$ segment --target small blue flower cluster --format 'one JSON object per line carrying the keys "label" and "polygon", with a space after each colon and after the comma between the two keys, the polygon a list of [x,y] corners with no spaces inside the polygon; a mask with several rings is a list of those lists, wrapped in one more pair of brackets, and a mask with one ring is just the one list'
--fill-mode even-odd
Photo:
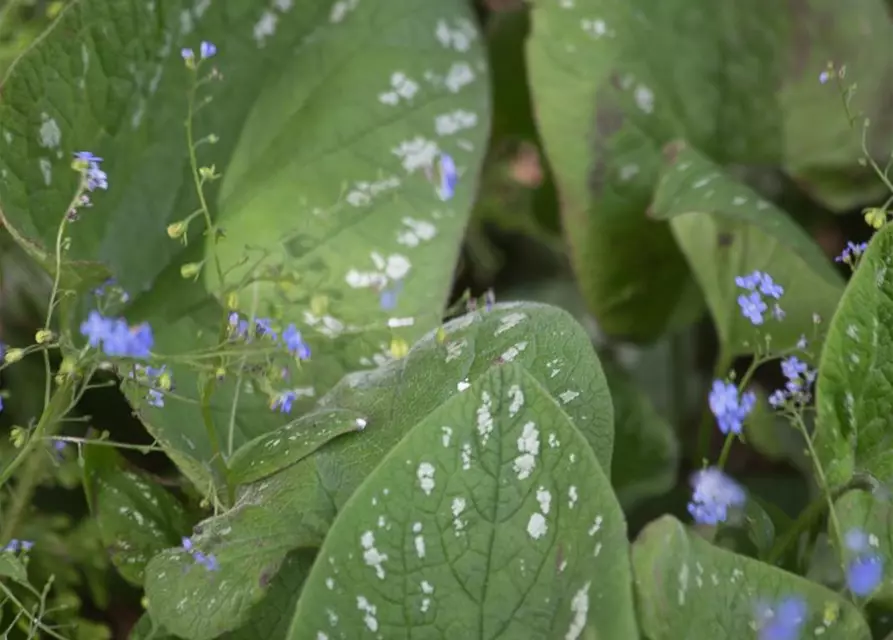
{"label": "small blue flower cluster", "polygon": [[[294,324],[289,324],[282,333],[281,340],[287,351],[301,360],[308,360],[311,355],[310,347],[304,342],[301,333]],[[250,342],[252,338],[252,333],[249,329],[249,322],[241,318],[237,312],[232,312],[229,317],[230,333],[232,337]],[[267,336],[274,341],[279,340],[279,335],[273,328],[271,319],[261,318],[254,321],[255,329],[253,333],[259,337]]]}
{"label": "small blue flower cluster", "polygon": [[800,633],[807,616],[808,608],[804,599],[799,596],[790,596],[782,599],[776,604],[757,603],[756,622],[760,640],[797,640],[801,637]]}
{"label": "small blue flower cluster", "polygon": [[278,410],[282,413],[290,413],[292,409],[292,406],[297,397],[296,391],[287,390],[280,393],[273,401],[271,405],[271,409]]}
{"label": "small blue flower cluster", "polygon": [[[204,40],[200,45],[199,51],[200,59],[203,60],[213,57],[217,53],[217,49],[215,45]],[[183,48],[181,51],[182,58],[188,63],[194,63],[195,55],[194,51],[190,48]]]}
{"label": "small blue flower cluster", "polygon": [[746,495],[743,489],[731,478],[715,467],[710,467],[697,472],[692,477],[692,485],[694,490],[692,500],[688,505],[688,510],[696,522],[707,525],[714,525],[727,520],[729,510],[743,507],[746,501]]}
{"label": "small blue flower cluster", "polygon": [[[762,325],[764,321],[763,315],[768,309],[766,299],[779,300],[784,292],[783,287],[774,282],[771,276],[758,270],[748,275],[735,277],[735,284],[747,292],[738,296],[738,303],[744,317],[757,326]],[[777,303],[773,303],[772,314],[778,320],[784,319],[784,312]]]}
{"label": "small blue flower cluster", "polygon": [[860,529],[854,528],[846,532],[844,543],[847,548],[853,555],[846,568],[846,580],[849,590],[858,597],[865,597],[873,593],[878,587],[883,579],[884,558],[876,551],[877,542],[872,543],[870,536]]}
{"label": "small blue flower cluster", "polygon": [[88,193],[99,189],[108,190],[108,176],[99,166],[103,159],[94,155],[90,152],[83,151],[74,153],[73,168],[81,173],[84,181],[83,186],[86,192],[81,193],[66,214],[66,218],[70,221],[76,221],[79,216],[78,209],[92,206],[92,202]]}
{"label": "small blue flower cluster", "polygon": [[161,386],[162,377],[167,373],[167,366],[156,367],[140,365],[136,365],[136,367],[129,373],[129,377],[142,382],[150,387],[146,397],[149,405],[158,408],[164,408],[164,395]]}
{"label": "small blue flower cluster", "polygon": [[183,537],[182,540],[182,545],[185,551],[191,555],[197,564],[203,566],[209,571],[214,571],[220,568],[214,554],[206,554],[194,548],[193,542],[189,538]]}
{"label": "small blue flower cluster", "polygon": [[104,159],[96,156],[89,152],[76,152],[74,155],[76,160],[85,164],[86,168],[84,173],[86,182],[86,189],[91,192],[97,189],[108,190],[108,178],[106,173],[100,168],[100,164]]}
{"label": "small blue flower cluster", "polygon": [[858,258],[866,251],[868,244],[867,242],[858,243],[858,244],[848,241],[846,247],[839,256],[835,257],[836,262],[847,264],[854,265]]}
{"label": "small blue flower cluster", "polygon": [[151,327],[145,323],[130,328],[123,318],[108,318],[93,309],[89,314],[87,320],[80,325],[80,333],[87,338],[90,346],[96,348],[101,346],[104,353],[111,357],[149,358],[154,341]]}
{"label": "small blue flower cluster", "polygon": [[709,396],[709,406],[711,411],[717,419],[718,427],[723,434],[741,434],[744,420],[753,409],[756,403],[756,394],[751,391],[745,392],[739,396],[738,388],[733,383],[715,380]]}
{"label": "small blue flower cluster", "polygon": [[[794,355],[781,360],[781,370],[787,380],[784,388],[775,390],[769,397],[769,404],[776,408],[784,407],[789,401],[798,404],[806,404],[810,399],[809,387],[815,381],[817,373],[815,369],[810,369],[807,364],[801,361]],[[800,342],[805,342],[802,338]]]}
{"label": "small blue flower cluster", "polygon": [[26,552],[33,548],[35,542],[23,540],[13,539],[2,549],[3,552],[18,553],[19,551]]}

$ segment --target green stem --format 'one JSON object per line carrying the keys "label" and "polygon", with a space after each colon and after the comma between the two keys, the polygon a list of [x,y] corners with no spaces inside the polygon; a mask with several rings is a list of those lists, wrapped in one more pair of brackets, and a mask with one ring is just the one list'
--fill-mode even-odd
{"label": "green stem", "polygon": [[24,603],[17,599],[11,590],[0,582],[0,590],[13,604],[19,608],[22,613],[32,626],[59,640],[67,640],[66,637],[60,634],[53,629],[42,622],[39,616],[35,617],[29,612]]}
{"label": "green stem", "polygon": [[736,434],[730,432],[726,437],[716,466],[721,470],[725,468],[731,449],[733,443],[736,438]]}
{"label": "green stem", "polygon": [[819,488],[823,495],[827,503],[829,510],[829,517],[836,539],[838,550],[842,550],[844,539],[841,526],[833,506],[833,498],[825,475],[815,451],[810,435],[800,414],[796,413],[794,416],[795,425],[803,436],[805,441],[819,481]]}
{"label": "green stem", "polygon": [[800,514],[797,519],[774,544],[769,553],[766,561],[770,564],[775,564],[791,544],[795,542],[804,531],[808,530],[817,519],[821,516],[828,504],[824,494],[810,503]]}
{"label": "green stem", "polygon": [[11,539],[28,505],[40,479],[44,452],[37,450],[46,439],[54,435],[63,417],[70,411],[75,382],[74,378],[66,378],[59,386],[46,407],[35,429],[16,456],[0,473],[0,486],[4,485],[23,464],[25,464],[15,489],[15,493],[11,504],[4,515],[0,533],[0,540],[5,542]]}

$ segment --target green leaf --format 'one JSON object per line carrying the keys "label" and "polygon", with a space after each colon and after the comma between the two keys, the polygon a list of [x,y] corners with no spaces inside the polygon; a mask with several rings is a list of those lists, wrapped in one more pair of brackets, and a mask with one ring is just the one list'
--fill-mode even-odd
{"label": "green leaf", "polygon": [[[220,640],[280,640],[287,634],[296,604],[306,578],[309,573],[316,553],[305,549],[298,549],[287,556],[280,570],[271,580],[268,593],[251,610],[246,623],[242,626],[220,636]],[[141,618],[137,626],[138,634],[131,637],[131,640],[173,640],[174,636],[170,635],[159,623],[152,636],[153,621],[147,612]]]}
{"label": "green leaf", "polygon": [[127,581],[137,586],[142,586],[146,564],[156,553],[180,542],[182,536],[188,533],[191,523],[189,517],[177,499],[160,485],[126,468],[123,458],[110,446],[85,444],[83,448],[84,487],[91,513],[96,520],[102,542],[119,572]]}
{"label": "green leaf", "polygon": [[[665,516],[647,526],[633,545],[632,554],[640,622],[643,634],[652,640],[677,640],[681,638],[753,638],[756,610],[761,603],[771,605],[786,597],[800,597],[808,607],[801,633],[811,635],[819,628],[824,639],[868,640],[871,636],[866,622],[850,602],[820,585],[758,561],[720,549],[688,531],[680,522],[670,516]],[[836,616],[825,617],[825,611],[836,610]]]}
{"label": "green leaf", "polygon": [[[773,350],[793,348],[802,335],[813,336],[814,314],[826,319],[833,314],[845,284],[815,242],[787,215],[729,176],[702,154],[685,144],[677,142],[667,146],[668,161],[652,206],[656,217],[670,220],[671,228],[701,287],[728,356],[752,353],[764,342],[757,332],[771,335]],[[736,276],[749,274],[755,270],[766,272],[785,289],[779,304],[786,314],[780,323],[771,317],[771,308],[767,311],[764,325],[757,329],[742,315],[737,299],[744,292],[734,282]]]}
{"label": "green leaf", "polygon": [[893,450],[889,448],[888,438],[893,426],[893,327],[887,320],[893,312],[893,227],[888,225],[875,234],[850,281],[828,328],[816,385],[816,402],[817,418],[814,438],[818,458],[831,489],[843,486],[857,473],[867,473],[884,484],[893,479]]}
{"label": "green leaf", "polygon": [[[289,380],[302,394],[293,411],[302,413],[348,372],[373,367],[384,358],[394,335],[412,342],[441,321],[490,126],[487,67],[470,9],[460,0],[434,5],[417,0],[401,0],[380,8],[371,3],[316,1],[296,12],[274,3],[267,8],[242,0],[228,0],[195,10],[169,11],[175,22],[164,38],[168,49],[210,38],[220,47],[214,61],[224,79],[201,87],[214,100],[202,109],[195,125],[198,135],[218,134],[220,143],[198,147],[199,163],[216,165],[224,176],[219,191],[212,185],[207,196],[224,237],[216,248],[231,286],[239,280],[249,264],[261,263],[256,285],[241,289],[243,309],[299,326],[313,351],[313,362]],[[178,355],[215,346],[224,310],[203,285],[220,294],[214,261],[199,237],[201,219],[192,222],[193,240],[185,251],[165,234],[165,225],[188,215],[198,204],[184,160],[187,154],[182,124],[188,79],[175,53],[171,69],[146,62],[146,78],[159,73],[163,105],[147,102],[147,129],[121,129],[122,141],[106,139],[96,151],[105,157],[111,186],[83,221],[95,236],[115,231],[91,252],[79,236],[85,226],[73,227],[73,246],[109,262],[122,284],[136,291],[130,316],[153,324],[158,353]],[[178,391],[161,411],[147,406],[135,389],[132,395],[150,429],[193,483],[204,489],[214,484],[207,467],[212,457],[227,457],[250,440],[285,424],[288,418],[270,413],[267,398],[246,390],[246,382],[230,379],[219,385],[210,410],[222,451],[215,450],[198,401],[199,378],[191,368],[178,363],[170,368]],[[440,151],[452,155],[461,175],[454,199],[444,202],[425,173]],[[206,261],[207,284],[184,281],[179,274],[180,263]],[[378,287],[401,288],[395,309],[381,310]],[[115,210],[117,193],[139,189],[165,194],[163,198],[133,197]],[[187,39],[177,36],[181,13],[199,29]],[[154,128],[164,129],[148,151],[142,150]],[[139,183],[130,187],[125,167],[139,174]],[[136,171],[146,162],[153,165],[152,179]],[[63,145],[80,139],[63,132]],[[397,95],[392,83],[400,84],[406,96]]]}
{"label": "green leaf", "polygon": [[7,577],[14,581],[24,585],[28,585],[27,569],[21,559],[11,552],[0,552],[0,577]]}
{"label": "green leaf", "polygon": [[604,366],[610,388],[616,418],[615,431],[615,450],[613,458],[612,483],[622,505],[628,510],[642,500],[660,495],[670,490],[676,483],[680,458],[680,446],[672,427],[657,411],[650,400],[627,373],[618,365],[607,363]]}
{"label": "green leaf", "polygon": [[[453,272],[488,135],[489,111],[487,64],[470,8],[460,0],[435,5],[421,0],[402,0],[381,5],[351,2],[333,6],[322,2],[304,18],[309,36],[278,77],[267,83],[255,101],[221,185],[219,225],[227,235],[227,241],[207,240],[207,256],[216,247],[228,286],[237,286],[261,256],[263,277],[241,292],[245,309],[256,303],[259,315],[273,315],[282,309],[310,309],[312,299],[324,299],[324,310],[304,313],[303,321],[311,329],[333,338],[372,329],[387,330],[387,316],[418,317],[419,324],[405,334],[412,341],[438,322],[452,283]],[[461,177],[454,199],[442,202],[426,172],[433,170],[442,151],[453,157]],[[380,290],[401,285],[397,304],[390,312],[379,309]],[[209,291],[221,290],[217,269],[204,270]],[[334,345],[327,350],[342,357],[341,347]]]}
{"label": "green leaf", "polygon": [[[888,117],[890,80],[893,63],[888,46],[893,30],[883,0],[862,0],[844,5],[833,0],[805,0],[782,12],[774,0],[724,4],[720,7],[708,0],[654,3],[646,1],[578,0],[572,3],[534,2],[532,31],[527,50],[535,112],[562,203],[562,213],[576,271],[594,313],[608,334],[652,338],[666,325],[685,288],[687,270],[668,230],[643,216],[658,182],[662,146],[674,139],[685,139],[722,166],[783,165],[795,178],[809,179],[818,168],[826,175],[871,173],[859,165],[859,131],[851,129],[834,84],[820,85],[818,76],[830,60],[846,62],[845,85],[858,84],[851,111],[868,115],[874,124],[868,136],[882,166],[893,141]],[[809,186],[818,198],[826,197],[821,184],[812,179]]]}
{"label": "green leaf", "polygon": [[364,430],[367,420],[357,412],[338,410],[330,410],[307,415],[292,422],[287,425],[252,440],[237,450],[229,461],[230,481],[238,485],[251,483],[274,474],[289,466],[298,462],[338,436]]}
{"label": "green leaf", "polygon": [[[17,239],[45,264],[51,262],[57,228],[75,191],[77,177],[70,167],[71,153],[87,149],[104,157],[111,189],[95,196],[96,206],[73,226],[69,259],[77,269],[105,264],[130,291],[143,291],[182,249],[164,233],[167,224],[185,217],[197,207],[183,129],[189,75],[180,56],[181,47],[196,47],[201,39],[216,43],[219,53],[209,64],[220,68],[223,80],[203,86],[213,94],[213,103],[202,109],[195,126],[199,137],[217,133],[219,143],[199,148],[199,163],[215,164],[227,177],[223,195],[237,191],[244,204],[263,191],[268,205],[288,204],[264,211],[244,240],[259,240],[258,234],[287,234],[283,223],[297,219],[317,237],[379,218],[362,209],[325,222],[311,213],[318,197],[330,206],[342,184],[356,180],[379,181],[378,169],[392,174],[392,146],[417,135],[441,143],[473,177],[487,129],[485,70],[468,9],[460,1],[436,6],[411,0],[389,4],[385,10],[368,4],[316,1],[295,11],[292,5],[235,0],[187,5],[176,0],[129,4],[98,0],[67,5],[50,29],[8,70],[0,110],[2,146],[0,197],[3,219]],[[454,207],[444,207],[443,237],[461,230],[474,179],[466,179]],[[446,136],[436,134],[434,118],[460,109],[477,114],[476,127]],[[415,98],[392,106],[379,97],[391,90],[392,74],[402,71],[418,84]],[[412,187],[398,192],[429,213],[434,199]],[[386,212],[398,232],[406,200]],[[431,246],[435,253],[453,256],[455,244],[441,241]],[[222,215],[234,232],[232,199],[225,198]],[[296,205],[309,215],[297,215]]]}
{"label": "green leaf", "polygon": [[[190,557],[180,551],[168,550],[150,561],[145,584],[150,610],[175,634],[193,638],[210,638],[245,623],[251,606],[262,598],[286,554],[294,548],[318,548],[337,512],[369,474],[414,425],[491,370],[512,361],[526,369],[559,404],[586,439],[603,469],[610,469],[613,440],[613,410],[605,377],[585,332],[567,313],[545,304],[496,304],[492,310],[473,313],[453,320],[443,327],[443,341],[435,330],[413,346],[405,359],[392,361],[375,370],[350,374],[320,401],[318,410],[340,409],[354,411],[368,419],[365,431],[337,438],[305,459],[266,479],[240,489],[234,509],[200,524],[193,539],[197,548],[218,558],[219,572],[194,571]],[[438,428],[438,437],[446,439],[448,432]],[[166,578],[171,575],[181,576],[176,582]]]}
{"label": "green leaf", "polygon": [[[340,631],[352,639],[401,636],[416,628],[430,628],[435,635],[526,638],[551,636],[629,638],[636,636],[627,551],[626,526],[621,509],[595,456],[555,399],[519,364],[507,363],[484,374],[466,391],[455,395],[417,424],[377,467],[346,504],[329,533],[309,577],[288,637],[297,640]],[[450,438],[441,437],[445,424],[450,428]]]}
{"label": "green leaf", "polygon": [[[884,568],[883,579],[878,588],[872,595],[872,599],[886,606],[893,604],[893,570],[889,560],[893,555],[893,504],[890,496],[885,489],[880,489],[876,494],[860,489],[847,492],[836,501],[834,507],[843,534],[852,529],[859,529],[867,535],[872,552],[881,556],[884,560]],[[843,563],[852,559],[851,551],[847,550],[842,555]],[[832,540],[836,540],[836,533],[829,526],[829,534]],[[839,556],[842,551],[836,546]]]}

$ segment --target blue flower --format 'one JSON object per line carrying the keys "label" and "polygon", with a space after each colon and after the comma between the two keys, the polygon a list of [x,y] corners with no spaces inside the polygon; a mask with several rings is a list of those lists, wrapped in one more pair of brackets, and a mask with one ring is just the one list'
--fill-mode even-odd
{"label": "blue flower", "polygon": [[835,258],[835,261],[841,263],[852,264],[866,251],[868,244],[866,241],[858,244],[848,241],[847,245],[840,255]]}
{"label": "blue flower", "polygon": [[399,293],[402,289],[402,281],[397,280],[390,288],[385,289],[380,292],[380,306],[382,310],[389,311],[393,310],[397,305]]}
{"label": "blue flower", "polygon": [[148,358],[154,342],[151,327],[145,323],[131,329],[123,318],[113,319],[104,317],[96,310],[89,312],[87,320],[81,324],[80,331],[88,340],[88,344],[95,348],[101,345],[105,354],[112,357]]}
{"label": "blue flower", "polygon": [[164,397],[162,392],[156,389],[150,389],[147,394],[147,398],[149,405],[158,408],[164,408]]}
{"label": "blue flower", "polygon": [[439,176],[440,184],[438,190],[440,198],[445,201],[453,198],[458,180],[458,176],[456,166],[451,156],[445,153],[441,153],[439,157]]}
{"label": "blue flower", "polygon": [[202,41],[200,45],[200,55],[202,59],[207,59],[214,56],[217,51],[216,45],[206,41]]}
{"label": "blue flower", "polygon": [[73,154],[76,159],[83,162],[89,163],[93,162],[97,163],[101,163],[104,159],[96,156],[90,152],[86,151],[82,151],[80,152],[76,152]]}
{"label": "blue flower", "polygon": [[758,606],[757,621],[759,632],[759,640],[798,640],[808,612],[808,608],[804,599],[798,596],[791,596],[783,599],[774,607],[763,604]]}
{"label": "blue flower", "polygon": [[778,408],[783,406],[790,398],[800,404],[805,404],[810,400],[809,387],[815,380],[817,373],[815,369],[810,369],[808,365],[795,356],[790,356],[781,360],[781,370],[787,380],[784,389],[775,390],[770,396],[769,401],[772,406]]}
{"label": "blue flower", "polygon": [[827,71],[822,71],[819,76],[819,80],[821,84],[826,84],[830,78],[830,73]]}
{"label": "blue flower", "polygon": [[737,388],[733,383],[715,380],[708,398],[709,406],[717,421],[720,431],[724,434],[733,433],[738,435],[742,432],[743,422],[756,404],[756,395],[752,392],[746,392],[740,395]]}
{"label": "blue flower", "polygon": [[774,282],[770,275],[764,273],[760,273],[760,283],[759,288],[761,293],[776,300],[780,299],[784,292],[784,290],[782,286]]}
{"label": "blue flower", "polygon": [[302,360],[306,360],[310,358],[310,348],[303,340],[301,333],[294,324],[289,324],[282,335],[282,339],[289,352],[295,355]]}
{"label": "blue flower", "polygon": [[182,546],[185,551],[192,556],[196,564],[204,567],[209,571],[217,570],[219,566],[215,557],[213,554],[206,554],[194,548],[194,544],[189,538],[183,537],[182,540]]}
{"label": "blue flower", "polygon": [[848,563],[846,570],[846,578],[847,586],[853,594],[859,597],[865,597],[874,592],[880,584],[883,578],[883,559],[879,554],[867,553],[859,555]]}
{"label": "blue flower", "polygon": [[220,568],[215,557],[212,553],[207,555],[197,550],[193,555],[196,563],[205,567],[209,571],[214,571]]}
{"label": "blue flower", "polygon": [[181,58],[188,63],[194,60],[195,55],[193,50],[190,48],[181,48]]}
{"label": "blue flower", "polygon": [[852,553],[853,557],[848,563],[846,569],[846,578],[847,586],[854,595],[861,597],[870,595],[879,585],[883,578],[883,558],[873,550],[868,534],[860,528],[851,528],[845,533],[843,542],[846,549]]}
{"label": "blue flower", "polygon": [[[744,276],[737,276],[734,281],[739,288],[745,289],[747,293],[738,296],[738,303],[743,315],[755,325],[761,325],[763,321],[763,314],[767,311],[768,307],[763,297],[779,300],[784,292],[784,288],[773,280],[771,275],[758,271]],[[779,305],[774,303],[772,313],[775,318],[781,320],[784,316],[784,312]]]}
{"label": "blue flower", "polygon": [[292,409],[292,405],[296,398],[296,393],[293,391],[286,391],[279,394],[274,401],[271,408],[274,410],[278,410],[283,413],[290,413]]}
{"label": "blue flower", "polygon": [[758,292],[754,291],[747,295],[742,294],[738,298],[738,304],[741,309],[742,315],[755,325],[761,325],[763,322],[763,314],[767,310],[767,306]]}
{"label": "blue flower", "polygon": [[25,540],[11,539],[9,543],[4,547],[0,551],[14,553],[18,553],[19,551],[26,552],[33,548],[35,542]]}
{"label": "blue flower", "polygon": [[98,347],[103,339],[108,333],[111,327],[111,323],[108,319],[103,317],[98,311],[92,310],[88,315],[87,320],[82,323],[80,327],[81,334],[87,337],[89,345],[94,348]]}
{"label": "blue flower", "polygon": [[[94,155],[90,152],[75,152],[74,156],[77,162],[83,163],[82,167],[86,181],[86,189],[90,191],[97,189],[108,190],[108,184],[107,174],[101,170],[100,165],[103,159]],[[90,204],[88,199],[84,204]]]}
{"label": "blue flower", "polygon": [[792,356],[782,360],[781,365],[781,369],[784,376],[790,380],[795,380],[799,378],[801,374],[805,374],[808,368],[806,364],[794,356]]}
{"label": "blue flower", "polygon": [[714,525],[726,521],[729,509],[741,508],[746,503],[746,495],[743,489],[733,480],[717,468],[711,467],[694,473],[692,477],[693,494],[692,500],[688,505],[688,510],[696,522],[701,524]]}
{"label": "blue flower", "polygon": [[267,318],[259,318],[255,320],[257,334],[261,336],[268,335],[274,340],[276,340],[278,336],[272,327],[272,320]]}

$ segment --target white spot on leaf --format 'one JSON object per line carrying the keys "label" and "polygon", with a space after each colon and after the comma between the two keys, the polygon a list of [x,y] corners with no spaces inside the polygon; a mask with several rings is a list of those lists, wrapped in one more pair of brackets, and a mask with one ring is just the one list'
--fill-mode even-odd
{"label": "white spot on leaf", "polygon": [[435,486],[435,482],[434,478],[435,472],[434,466],[427,462],[422,462],[417,469],[417,476],[420,488],[424,491],[426,495],[430,495]]}

